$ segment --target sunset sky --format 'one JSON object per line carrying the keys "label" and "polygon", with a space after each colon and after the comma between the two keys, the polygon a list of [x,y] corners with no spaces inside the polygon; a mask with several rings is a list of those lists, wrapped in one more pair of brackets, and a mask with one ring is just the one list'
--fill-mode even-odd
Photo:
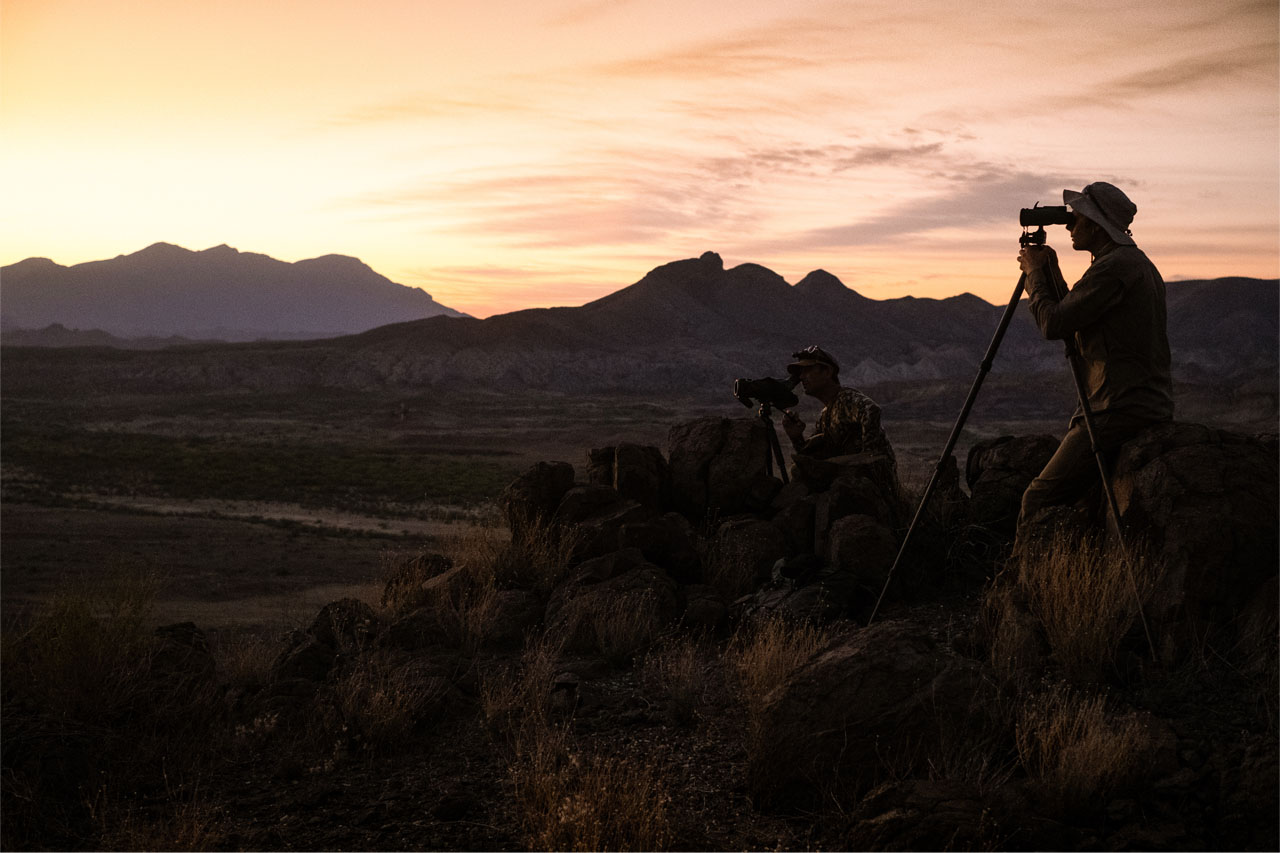
{"label": "sunset sky", "polygon": [[[67,265],[134,252],[160,240],[199,250],[222,244],[291,261],[332,253],[356,256],[394,281],[424,288],[445,305],[480,316],[533,306],[578,305],[632,283],[655,265],[716,250],[728,265],[759,262],[793,282],[822,267],[868,297],[945,296],[967,291],[1003,304],[1017,280],[1018,209],[1036,203],[1061,204],[1061,190],[1102,178],[1124,188],[1139,207],[1133,234],[1168,279],[1280,275],[1280,20],[1277,1],[1206,3],[1202,0],[956,3],[950,0],[668,2],[664,0],[218,0],[1,0],[0,13],[0,264],[40,255]],[[1086,265],[1059,228],[1052,234],[1070,279]]]}

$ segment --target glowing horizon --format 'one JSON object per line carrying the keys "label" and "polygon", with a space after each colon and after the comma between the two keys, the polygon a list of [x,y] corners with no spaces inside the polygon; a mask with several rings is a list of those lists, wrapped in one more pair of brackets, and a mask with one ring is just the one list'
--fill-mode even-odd
{"label": "glowing horizon", "polygon": [[[939,0],[845,3],[750,0],[727,10],[650,0],[354,3],[332,0],[307,4],[238,0],[208,7],[168,3],[5,0],[0,10],[0,180],[4,189],[0,264],[40,255],[65,265],[129,254],[161,241],[198,251],[221,243],[291,262],[332,253],[355,256],[395,282],[423,288],[442,304],[480,317],[528,307],[582,304],[629,285],[657,265],[715,250],[727,264],[760,263],[792,282],[821,267],[868,297],[976,295],[1003,304],[1016,281],[1017,209],[1061,202],[1061,191],[1101,178],[1124,188],[1140,208],[1133,233],[1167,278],[1280,277],[1280,10],[1269,0],[1212,8],[1182,0],[1115,7],[1101,0],[1039,8],[999,1],[954,14]],[[1069,278],[1085,267],[1059,229],[1051,234]]]}

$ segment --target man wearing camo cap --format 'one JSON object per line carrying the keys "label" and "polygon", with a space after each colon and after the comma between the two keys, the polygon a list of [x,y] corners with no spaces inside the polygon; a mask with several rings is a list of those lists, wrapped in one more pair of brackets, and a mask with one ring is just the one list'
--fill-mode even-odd
{"label": "man wearing camo cap", "polygon": [[[1136,245],[1128,229],[1138,208],[1121,190],[1109,183],[1093,182],[1079,192],[1063,190],[1063,199],[1075,218],[1068,226],[1074,250],[1090,252],[1092,262],[1080,281],[1067,290],[1054,250],[1046,246],[1024,246],[1017,259],[1026,277],[1030,311],[1045,338],[1059,341],[1073,334],[1081,357],[1084,391],[1093,414],[1095,430],[1102,451],[1110,452],[1148,426],[1173,419],[1173,403],[1164,283],[1158,269]],[[1070,503],[1085,495],[1098,481],[1097,464],[1079,406],[1056,453],[1023,494],[1019,526],[1045,507]]]}
{"label": "man wearing camo cap", "polygon": [[825,405],[818,416],[814,433],[808,439],[804,438],[805,423],[791,410],[784,411],[783,427],[797,452],[822,458],[867,452],[885,455],[896,468],[894,452],[881,426],[880,406],[856,389],[841,386],[839,380],[839,365],[831,355],[816,345],[792,354],[796,361],[788,365],[788,373],[802,384],[805,394],[817,398]]}

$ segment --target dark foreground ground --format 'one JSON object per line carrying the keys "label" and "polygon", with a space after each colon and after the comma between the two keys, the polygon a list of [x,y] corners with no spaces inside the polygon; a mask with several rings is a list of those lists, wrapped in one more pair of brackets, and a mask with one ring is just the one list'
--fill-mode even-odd
{"label": "dark foreground ground", "polygon": [[[419,554],[444,551],[493,568],[508,543],[489,503],[501,486],[534,461],[559,458],[580,465],[588,448],[626,440],[663,446],[669,426],[704,414],[749,415],[735,400],[501,399],[483,395],[407,399],[355,395],[334,399],[187,398],[5,399],[3,409],[3,596],[5,629],[5,849],[1277,849],[1277,700],[1274,676],[1218,651],[1166,666],[1106,673],[1072,690],[1105,698],[1108,724],[1146,713],[1161,721],[1162,770],[1072,789],[1070,780],[1033,770],[1018,746],[1019,719],[1044,685],[1013,685],[1005,730],[956,734],[957,748],[910,772],[887,754],[870,790],[837,792],[797,809],[763,805],[752,779],[762,685],[805,652],[805,637],[730,629],[716,636],[686,631],[609,640],[586,652],[563,653],[545,632],[511,644],[475,599],[452,599],[454,628],[427,654],[372,643],[406,612],[385,583]],[[294,630],[307,628],[323,605],[346,597],[368,604],[375,625],[342,648],[344,675],[321,688],[266,689]],[[958,656],[983,662],[982,581],[929,594],[882,617],[916,625]],[[959,407],[913,403],[912,389],[882,389],[899,414],[885,418],[908,486],[923,484]],[[989,411],[977,411],[959,453],[979,437],[1056,431],[1046,407],[1015,407],[997,384]],[[154,649],[154,627],[190,621],[201,630],[172,641],[196,652],[174,664]],[[855,626],[836,623],[811,642],[829,641]],[[10,680],[25,672],[41,674],[39,689]],[[1253,417],[1230,427],[1265,428]]]}

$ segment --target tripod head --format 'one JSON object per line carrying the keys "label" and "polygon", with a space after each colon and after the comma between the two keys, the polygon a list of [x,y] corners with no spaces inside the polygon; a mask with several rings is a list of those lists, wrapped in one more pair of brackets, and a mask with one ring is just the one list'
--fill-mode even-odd
{"label": "tripod head", "polygon": [[1041,246],[1045,244],[1047,235],[1043,226],[1038,227],[1035,231],[1029,231],[1024,225],[1024,230],[1019,239],[1020,246]]}

